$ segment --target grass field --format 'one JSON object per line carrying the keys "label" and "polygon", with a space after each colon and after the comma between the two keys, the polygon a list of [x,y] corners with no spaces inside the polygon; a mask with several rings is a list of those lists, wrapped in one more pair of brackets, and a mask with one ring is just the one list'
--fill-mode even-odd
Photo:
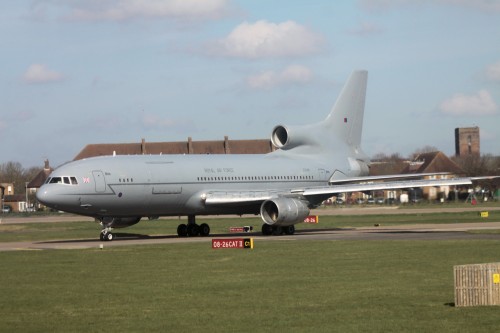
{"label": "grass field", "polygon": [[[358,331],[381,332],[493,332],[500,328],[500,307],[454,308],[453,265],[500,261],[500,242],[488,240],[446,241],[295,241],[257,240],[253,250],[212,250],[209,242],[139,246],[107,247],[103,249],[0,252],[0,332],[274,332],[347,332]],[[99,226],[88,222],[11,225],[0,225],[0,242],[19,239],[96,238]],[[322,217],[318,226],[301,225],[301,228],[328,227],[346,227],[377,223],[387,224],[483,221],[475,213],[353,216]],[[164,234],[175,233],[177,221],[143,222],[127,230],[133,233]],[[230,225],[260,225],[259,219],[226,219],[210,222],[214,232],[226,232]],[[498,221],[498,212],[490,212],[490,219]]]}
{"label": "grass field", "polygon": [[439,331],[444,332],[493,332],[500,327],[499,307],[454,308],[453,265],[499,261],[500,243],[495,241],[364,241],[258,241],[254,250],[211,250],[209,243],[125,247],[85,250],[23,251],[0,253],[2,272],[0,276],[0,332],[137,332],[151,331],[176,332],[349,332],[353,331],[392,332],[410,331],[417,332]]}

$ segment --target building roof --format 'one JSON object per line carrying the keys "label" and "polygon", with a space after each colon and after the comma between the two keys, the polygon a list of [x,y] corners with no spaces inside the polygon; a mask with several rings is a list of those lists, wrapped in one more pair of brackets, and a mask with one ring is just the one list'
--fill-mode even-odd
{"label": "building roof", "polygon": [[443,153],[439,151],[433,152],[419,154],[416,158],[405,167],[402,172],[407,174],[412,173],[433,173],[448,172],[453,174],[460,175],[465,173],[463,169],[450,159]]}
{"label": "building roof", "polygon": [[187,141],[181,142],[147,142],[143,139],[138,143],[97,144],[88,144],[73,160],[78,160],[90,157],[112,155],[130,155],[153,154],[260,154],[272,152],[275,149],[270,140],[265,139],[259,140],[230,140],[226,136],[224,140],[204,141],[194,141],[189,137]]}
{"label": "building roof", "polygon": [[45,160],[45,164],[43,169],[28,183],[27,187],[30,188],[40,188],[53,170],[54,169],[50,167],[49,162],[48,160]]}

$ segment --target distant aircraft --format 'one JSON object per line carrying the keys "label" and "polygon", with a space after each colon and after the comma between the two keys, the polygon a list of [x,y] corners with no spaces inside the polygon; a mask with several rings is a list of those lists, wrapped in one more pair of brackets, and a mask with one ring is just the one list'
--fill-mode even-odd
{"label": "distant aircraft", "polygon": [[[472,178],[439,179],[429,180],[420,179],[404,180],[409,175],[398,175],[368,178],[369,160],[360,147],[363,121],[367,80],[367,71],[353,71],[329,114],[322,122],[301,126],[278,125],[272,130],[271,141],[279,149],[267,154],[253,155],[145,155],[96,157],[72,162],[56,169],[37,193],[37,199],[45,205],[55,209],[96,218],[102,225],[101,240],[112,240],[114,236],[111,229],[128,227],[139,222],[143,217],[154,218],[161,216],[188,216],[188,223],[178,225],[177,232],[179,236],[208,236],[211,228],[205,223],[198,225],[195,219],[196,215],[251,214],[260,214],[263,221],[262,230],[263,235],[293,234],[297,223],[301,222],[309,215],[310,209],[318,206],[325,200],[338,193],[429,186],[471,184]],[[422,178],[422,174],[414,176]]]}

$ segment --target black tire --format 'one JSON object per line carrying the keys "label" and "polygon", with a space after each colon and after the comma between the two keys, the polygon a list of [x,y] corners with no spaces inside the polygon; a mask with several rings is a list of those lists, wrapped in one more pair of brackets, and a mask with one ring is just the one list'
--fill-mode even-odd
{"label": "black tire", "polygon": [[186,224],[179,224],[177,229],[177,233],[179,237],[186,237],[188,235],[187,226]]}
{"label": "black tire", "polygon": [[110,241],[114,240],[114,236],[113,233],[109,232],[108,232],[106,233],[105,233],[104,237],[106,241]]}
{"label": "black tire", "polygon": [[273,227],[272,226],[267,224],[263,224],[262,227],[262,234],[266,236],[271,235],[273,230]]}
{"label": "black tire", "polygon": [[283,232],[287,235],[293,235],[295,233],[295,229],[294,225],[290,225],[290,226],[283,227]]}
{"label": "black tire", "polygon": [[204,237],[209,236],[210,232],[210,228],[208,224],[204,223],[202,223],[199,227],[199,234]]}
{"label": "black tire", "polygon": [[199,226],[195,224],[188,224],[187,227],[187,235],[191,237],[195,237],[199,235]]}
{"label": "black tire", "polygon": [[273,226],[272,229],[272,234],[276,236],[278,236],[282,234],[283,230],[281,226]]}

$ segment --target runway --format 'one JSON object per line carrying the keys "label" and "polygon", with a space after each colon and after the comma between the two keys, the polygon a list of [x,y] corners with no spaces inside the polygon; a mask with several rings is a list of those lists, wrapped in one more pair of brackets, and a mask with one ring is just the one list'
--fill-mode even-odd
{"label": "runway", "polygon": [[336,241],[344,240],[361,241],[370,241],[377,240],[381,241],[400,240],[454,240],[483,239],[500,240],[500,234],[470,233],[469,230],[477,230],[500,229],[500,222],[486,222],[484,223],[470,223],[419,225],[383,227],[368,227],[313,230],[309,229],[303,230],[298,229],[294,235],[288,236],[262,236],[260,232],[235,234],[217,234],[206,237],[192,237],[180,238],[176,235],[152,236],[122,233],[115,233],[117,239],[109,243],[93,239],[78,239],[43,241],[27,242],[12,242],[0,243],[0,251],[33,250],[66,249],[95,249],[121,246],[187,243],[206,243],[210,248],[212,238],[253,238],[256,249],[259,243],[269,241],[305,241],[309,240]]}

